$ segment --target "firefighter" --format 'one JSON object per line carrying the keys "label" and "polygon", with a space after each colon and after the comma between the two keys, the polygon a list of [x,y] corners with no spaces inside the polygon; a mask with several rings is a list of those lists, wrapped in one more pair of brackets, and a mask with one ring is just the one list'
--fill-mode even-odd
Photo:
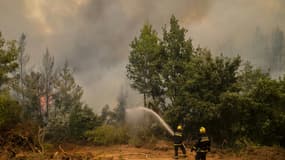
{"label": "firefighter", "polygon": [[208,151],[209,153],[210,149],[211,142],[209,138],[206,134],[206,129],[203,127],[201,127],[199,131],[200,135],[199,133],[199,138],[196,144],[191,148],[191,153],[193,150],[196,151],[196,154],[195,159],[198,160],[206,160],[206,155]]}
{"label": "firefighter", "polygon": [[176,133],[175,131],[173,138],[174,138],[174,147],[175,153],[174,158],[177,159],[178,159],[178,149],[181,148],[183,155],[181,156],[186,157],[187,157],[186,155],[186,151],[185,147],[183,143],[183,141],[184,137],[183,139],[182,127],[183,126],[179,125],[177,127]]}

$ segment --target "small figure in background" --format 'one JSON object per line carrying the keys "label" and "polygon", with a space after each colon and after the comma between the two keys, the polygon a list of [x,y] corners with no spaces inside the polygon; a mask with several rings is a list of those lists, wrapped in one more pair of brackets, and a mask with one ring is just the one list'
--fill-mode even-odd
{"label": "small figure in background", "polygon": [[195,159],[198,160],[206,160],[206,156],[207,152],[211,152],[210,151],[211,142],[209,138],[206,134],[206,129],[203,127],[201,127],[199,131],[200,135],[199,133],[199,138],[197,143],[191,148],[191,153],[193,150],[197,152],[196,153]]}
{"label": "small figure in background", "polygon": [[183,126],[179,125],[177,126],[177,130],[175,131],[173,136],[174,140],[174,147],[175,153],[174,158],[177,159],[178,159],[178,149],[181,148],[183,155],[181,156],[186,157],[187,157],[186,152],[185,145],[183,144],[184,138],[182,131],[182,127]]}

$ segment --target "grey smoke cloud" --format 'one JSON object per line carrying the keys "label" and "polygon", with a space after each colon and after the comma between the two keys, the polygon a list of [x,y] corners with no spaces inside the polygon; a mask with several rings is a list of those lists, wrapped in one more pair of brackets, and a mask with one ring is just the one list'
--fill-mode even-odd
{"label": "grey smoke cloud", "polygon": [[[169,0],[62,0],[0,0],[0,30],[7,39],[17,39],[23,31],[27,36],[27,53],[31,55],[31,63],[34,65],[39,65],[42,55],[47,47],[54,56],[58,65],[62,64],[66,58],[75,69],[77,79],[79,84],[83,86],[85,91],[84,98],[85,102],[89,104],[97,110],[105,104],[115,105],[122,86],[129,89],[127,79],[125,76],[125,66],[128,60],[129,48],[129,44],[138,33],[145,21],[151,23],[159,33],[163,25],[169,23],[169,18],[173,13],[179,20],[181,25],[189,30],[189,34],[193,40],[194,45],[199,44],[210,49],[216,54],[223,53],[230,56],[239,54],[246,59],[252,60],[255,64],[260,65],[264,63],[262,56],[258,55],[251,45],[253,34],[258,26],[265,36],[270,36],[273,29],[278,25],[281,30],[285,31],[285,9],[284,11],[285,3],[283,0],[253,0],[249,1],[245,0],[228,1],[224,0],[181,0],[177,1]],[[129,105],[136,105],[141,104],[141,97],[134,91],[130,90],[128,99]]]}

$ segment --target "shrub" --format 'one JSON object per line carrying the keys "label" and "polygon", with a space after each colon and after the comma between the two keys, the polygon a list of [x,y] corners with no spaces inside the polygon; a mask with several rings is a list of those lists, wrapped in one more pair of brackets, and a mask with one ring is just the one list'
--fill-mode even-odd
{"label": "shrub", "polygon": [[85,132],[85,135],[89,141],[91,141],[96,144],[99,145],[103,145],[120,144],[124,144],[128,142],[129,137],[127,134],[127,129],[123,127],[118,127],[110,125],[104,125],[92,130]]}
{"label": "shrub", "polygon": [[130,127],[128,131],[129,131],[130,138],[128,142],[129,144],[134,146],[137,147],[147,146],[155,144],[157,140],[157,135],[160,139],[163,137],[164,137],[160,131],[161,128],[153,123],[154,124],[146,124],[134,126]]}
{"label": "shrub", "polygon": [[19,122],[20,112],[21,114],[21,109],[18,104],[17,102],[12,99],[11,98],[8,94],[2,94],[4,93],[0,94],[0,130],[4,129],[8,129],[12,127],[18,122]]}
{"label": "shrub", "polygon": [[84,137],[84,133],[89,130],[91,130],[97,126],[99,126],[101,123],[98,117],[93,113],[91,109],[86,106],[82,108],[78,107],[74,108],[70,116],[69,120],[69,124],[70,134],[72,138],[79,139]]}

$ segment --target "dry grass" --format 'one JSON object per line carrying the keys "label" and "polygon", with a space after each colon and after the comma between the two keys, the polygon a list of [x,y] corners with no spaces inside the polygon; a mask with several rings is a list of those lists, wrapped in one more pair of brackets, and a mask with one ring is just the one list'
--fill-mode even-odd
{"label": "dry grass", "polygon": [[[45,155],[41,155],[33,153],[19,153],[15,156],[19,158],[18,159],[22,158],[22,160],[26,159],[33,160],[43,159],[58,160],[68,159],[77,160],[172,160],[173,154],[173,149],[171,143],[160,142],[153,146],[145,148],[145,147],[138,148],[126,145],[115,145],[106,147],[102,146],[101,147],[95,146],[86,146],[70,144],[63,144],[57,149],[53,149],[52,151],[48,151]],[[238,153],[227,150],[212,149],[212,152],[207,155],[207,160],[285,160],[285,149],[277,147],[250,147]],[[189,147],[187,150],[188,159],[194,159],[195,153],[189,151]],[[0,160],[4,159],[0,157]]]}

